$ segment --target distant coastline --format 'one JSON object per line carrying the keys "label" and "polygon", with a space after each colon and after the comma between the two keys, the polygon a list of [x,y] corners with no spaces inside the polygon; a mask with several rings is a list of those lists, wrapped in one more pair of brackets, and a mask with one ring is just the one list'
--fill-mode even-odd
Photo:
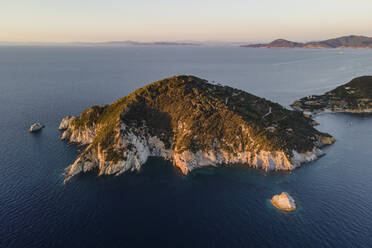
{"label": "distant coastline", "polygon": [[0,45],[33,45],[38,46],[47,45],[56,46],[60,45],[85,46],[200,46],[204,44],[200,42],[185,42],[179,41],[181,42],[175,41],[176,42],[168,41],[145,42],[134,41],[128,40],[126,41],[118,41],[96,42],[9,42],[3,41],[5,42],[0,42]]}
{"label": "distant coastline", "polygon": [[202,43],[194,42],[175,42],[167,41],[149,42],[145,42],[133,41],[130,40],[126,41],[118,41],[98,42],[76,42],[71,44],[84,45],[102,45],[121,46],[128,46],[126,45],[135,46],[150,46],[155,45],[160,46],[164,45],[165,46],[198,46],[202,45]]}
{"label": "distant coastline", "polygon": [[107,41],[97,41],[87,42],[83,41],[61,42],[44,42],[40,41],[32,42],[24,42],[0,41],[0,46],[115,46],[119,47],[146,46],[196,46],[194,47],[203,46],[226,46],[248,48],[304,48],[321,49],[325,48],[329,49],[333,48],[338,49],[372,49],[372,37],[352,35],[340,37],[321,41],[297,42],[284,39],[277,39],[269,43],[260,43],[236,41],[211,40],[201,41],[197,40],[159,41],[143,41],[129,40]]}
{"label": "distant coastline", "polygon": [[303,43],[299,42],[295,42],[283,39],[278,39],[273,41],[269,43],[264,43],[243,45],[239,47],[248,48],[325,48],[348,49],[372,49],[372,37],[351,35],[349,36],[345,36],[326,40],[322,41],[315,41]]}

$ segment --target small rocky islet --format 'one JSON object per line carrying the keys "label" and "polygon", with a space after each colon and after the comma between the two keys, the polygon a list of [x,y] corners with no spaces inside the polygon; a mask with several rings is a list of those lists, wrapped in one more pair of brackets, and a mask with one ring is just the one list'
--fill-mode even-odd
{"label": "small rocky islet", "polygon": [[325,112],[338,112],[358,114],[365,114],[372,113],[372,76],[363,76],[355,78],[349,82],[334,89],[322,95],[314,95],[305,97],[297,100],[291,105],[293,109],[306,113],[317,114]]}
{"label": "small rocky islet", "polygon": [[274,195],[270,201],[272,205],[278,209],[285,211],[293,211],[297,209],[296,203],[295,202],[293,198],[286,192],[283,192],[279,195]]}
{"label": "small rocky islet", "polygon": [[61,139],[84,146],[84,150],[73,163],[65,169],[65,183],[77,175],[96,170],[99,175],[118,175],[127,171],[138,171],[150,156],[157,156],[169,160],[185,174],[195,169],[207,166],[245,164],[249,166],[266,170],[292,170],[304,163],[312,161],[323,155],[322,146],[332,144],[335,140],[331,135],[315,130],[313,119],[304,117],[302,113],[286,109],[280,105],[232,87],[211,84],[207,81],[193,76],[176,76],[149,84],[108,105],[90,107],[78,116],[66,116],[61,122],[59,129],[63,131]]}
{"label": "small rocky islet", "polygon": [[29,129],[29,132],[33,133],[38,132],[45,127],[45,126],[40,123],[37,122],[37,123],[32,124]]}

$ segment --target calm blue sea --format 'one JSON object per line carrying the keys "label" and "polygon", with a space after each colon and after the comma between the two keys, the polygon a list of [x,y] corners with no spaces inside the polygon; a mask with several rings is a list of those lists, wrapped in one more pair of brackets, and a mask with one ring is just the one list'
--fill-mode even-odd
{"label": "calm blue sea", "polygon": [[[336,50],[246,49],[235,47],[114,47],[0,46],[0,247],[234,247],[372,247],[372,116],[355,116],[343,114],[333,114],[318,116],[319,130],[331,133],[337,140],[334,145],[325,149],[327,155],[316,161],[292,172],[279,172],[269,173],[244,167],[204,169],[185,177],[169,163],[159,159],[150,159],[141,172],[115,177],[82,176],[64,186],[62,173],[67,166],[74,161],[79,152],[78,148],[61,141],[57,127],[62,117],[69,114],[76,115],[91,105],[109,103],[152,81],[179,74],[190,74],[245,90],[287,106],[296,98],[327,91],[358,76],[372,74],[372,50],[345,50],[343,55],[338,55]],[[298,203],[299,209],[291,213],[280,212],[270,205],[269,198],[283,191],[289,192]],[[35,121],[41,121],[47,127],[38,134],[31,134],[26,130]]]}

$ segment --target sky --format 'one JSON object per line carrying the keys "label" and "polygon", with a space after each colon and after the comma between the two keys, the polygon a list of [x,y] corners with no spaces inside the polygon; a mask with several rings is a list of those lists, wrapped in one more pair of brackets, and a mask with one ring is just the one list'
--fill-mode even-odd
{"label": "sky", "polygon": [[241,42],[268,41],[278,38],[284,38],[297,41],[305,41],[326,39],[350,34],[372,36],[372,0],[232,0],[103,0],[0,0],[0,41],[23,42],[96,42],[126,40],[147,41],[183,41],[187,40],[204,41],[212,40],[217,41]]}

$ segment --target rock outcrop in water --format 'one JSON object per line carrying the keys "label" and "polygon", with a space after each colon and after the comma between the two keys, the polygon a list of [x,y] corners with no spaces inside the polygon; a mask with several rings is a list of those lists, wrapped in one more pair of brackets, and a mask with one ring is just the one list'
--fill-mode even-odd
{"label": "rock outcrop in water", "polygon": [[283,191],[280,195],[276,195],[272,197],[271,202],[273,206],[281,210],[286,211],[292,211],[296,210],[296,204],[294,200],[288,193],[284,192]]}
{"label": "rock outcrop in water", "polygon": [[222,164],[244,164],[266,170],[291,170],[322,155],[321,146],[333,143],[334,139],[328,134],[320,132],[313,128],[309,120],[300,113],[288,110],[279,105],[237,89],[226,86],[213,85],[204,80],[191,76],[178,76],[165,79],[148,85],[106,106],[94,106],[86,110],[78,117],[67,117],[62,120],[60,127],[63,131],[62,139],[71,142],[87,146],[75,161],[65,171],[65,182],[79,174],[95,170],[100,175],[118,175],[126,171],[138,171],[150,156],[158,156],[171,161],[185,174],[197,168]]}
{"label": "rock outcrop in water", "polygon": [[45,126],[39,123],[35,123],[31,125],[29,129],[29,132],[37,132],[41,130],[41,129],[45,127]]}
{"label": "rock outcrop in water", "polygon": [[358,113],[356,114],[365,113],[372,113],[372,76],[362,76],[354,79],[348,83],[338,87],[337,88],[322,95],[314,95],[303,98],[295,101],[291,106],[296,110],[316,114],[322,112],[335,112]]}

